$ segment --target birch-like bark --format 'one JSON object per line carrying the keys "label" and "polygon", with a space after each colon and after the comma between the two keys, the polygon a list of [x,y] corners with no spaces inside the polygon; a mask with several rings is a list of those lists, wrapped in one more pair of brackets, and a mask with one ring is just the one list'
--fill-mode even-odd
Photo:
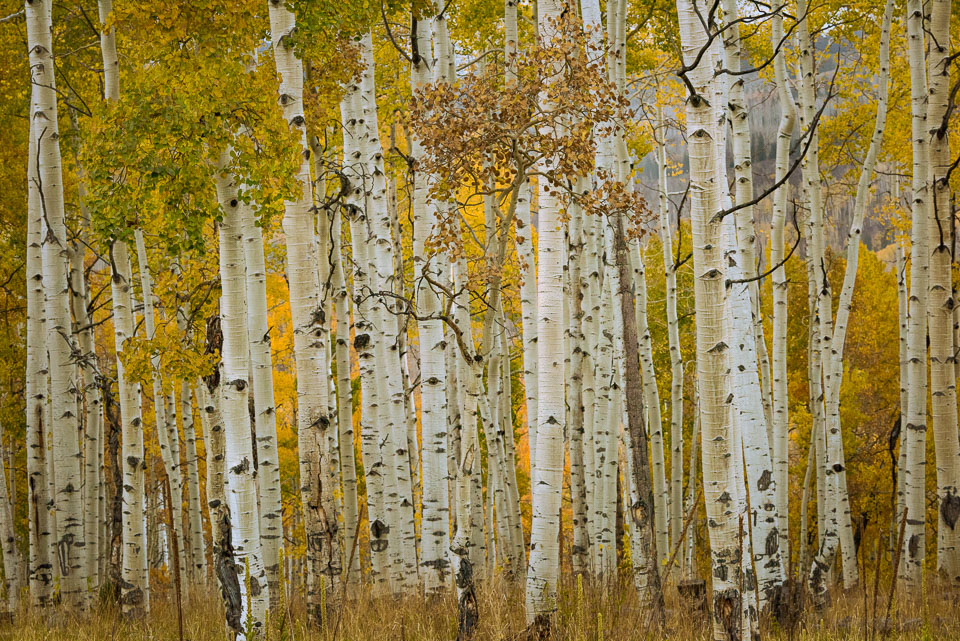
{"label": "birch-like bark", "polygon": [[[770,257],[774,270],[772,274],[773,318],[772,353],[772,446],[772,450],[779,536],[781,553],[786,559],[790,559],[789,516],[789,415],[787,380],[787,344],[788,288],[784,263],[785,252],[784,235],[789,186],[785,184],[775,191],[773,200]],[[796,112],[788,84],[784,50],[780,48],[775,55],[774,70],[781,113],[777,135],[775,181],[784,180],[789,169],[790,144],[796,121]],[[783,39],[783,11],[785,4],[781,2],[773,8],[771,42],[776,51]]]}
{"label": "birch-like bark", "polygon": [[271,596],[271,607],[279,605],[280,557],[283,547],[283,533],[280,477],[270,331],[267,314],[266,273],[262,229],[256,222],[253,207],[246,205],[238,208],[243,239],[243,250],[245,265],[245,290],[247,305],[247,329],[252,377],[253,404],[255,409],[254,427],[256,442],[261,551],[265,573]]}
{"label": "birch-like bark", "polygon": [[661,107],[658,100],[656,134],[658,173],[658,207],[659,233],[665,278],[666,311],[671,371],[671,422],[670,435],[671,457],[670,506],[670,538],[674,543],[674,547],[679,544],[685,510],[683,496],[683,365],[679,334],[679,325],[677,313],[677,299],[676,266],[673,259],[673,248],[668,197],[666,138],[667,130]]}
{"label": "birch-like bark", "polygon": [[[124,613],[130,616],[139,616],[149,610],[149,602],[146,545],[143,426],[141,416],[139,384],[127,378],[122,359],[117,360],[117,373],[122,430],[123,500],[122,522],[123,536],[121,587],[121,601]],[[135,323],[132,292],[132,272],[127,244],[117,239],[112,246],[112,270],[111,285],[113,308],[115,347],[117,354],[122,354],[126,342],[134,336]]]}
{"label": "birch-like bark", "polygon": [[52,31],[52,2],[34,0],[26,3],[26,22],[32,90],[30,118],[36,137],[35,177],[41,212],[46,225],[42,245],[46,327],[45,338],[49,362],[55,492],[53,496],[56,513],[56,536],[60,576],[60,597],[68,606],[83,609],[88,606],[87,573],[83,522],[81,450],[78,434],[78,416],[79,386],[73,377],[76,372],[71,356],[74,350],[67,271],[68,243],[66,234]]}
{"label": "birch-like bark", "polygon": [[377,379],[382,432],[384,438],[385,510],[394,545],[389,550],[396,589],[412,588],[417,582],[416,541],[411,473],[408,454],[405,409],[405,394],[400,360],[396,349],[397,341],[396,322],[388,307],[393,301],[380,299],[379,291],[393,291],[395,275],[391,223],[386,197],[386,183],[383,151],[380,140],[377,112],[372,35],[368,32],[360,38],[364,67],[361,77],[360,105],[364,131],[361,137],[361,150],[366,177],[367,217],[372,243],[369,249],[370,289],[366,294],[376,294],[372,310],[373,330],[381,335],[374,345],[374,352],[378,366],[383,368]]}
{"label": "birch-like bark", "polygon": [[667,560],[671,546],[669,535],[669,489],[666,482],[662,422],[659,393],[653,362],[652,340],[647,319],[647,294],[645,270],[642,252],[638,242],[631,243],[630,257],[634,266],[633,277],[636,289],[635,310],[639,344],[641,369],[644,397],[651,452],[651,466],[654,504],[654,518],[657,542],[658,568]]}
{"label": "birch-like bark", "polygon": [[[752,207],[741,207],[732,219],[726,216],[728,283],[727,296],[731,319],[731,368],[733,375],[734,420],[739,428],[749,499],[749,510],[753,565],[747,564],[745,587],[749,587],[755,579],[758,610],[777,600],[786,576],[781,554],[774,478],[767,420],[758,368],[757,319],[755,315],[759,294],[756,278],[755,233]],[[753,200],[751,137],[748,119],[748,105],[742,76],[736,76],[729,89],[728,111],[732,128],[733,156],[735,175],[735,198],[738,204],[747,204]],[[736,74],[741,70],[741,47],[736,0],[724,0],[725,18],[728,22],[724,39],[725,66]]]}
{"label": "birch-like bark", "polygon": [[[249,353],[245,280],[246,267],[243,250],[243,207],[250,206],[239,201],[236,184],[230,171],[231,153],[228,149],[220,155],[216,180],[217,197],[224,217],[219,227],[221,288],[220,315],[223,335],[222,360],[222,411],[224,427],[227,500],[230,509],[234,558],[243,579],[241,586],[241,622],[254,638],[264,634],[269,593],[261,552],[260,523],[257,490],[257,471],[254,466],[254,448],[248,408],[249,381]],[[304,513],[309,512],[309,504],[305,504]]]}
{"label": "birch-like bark", "polygon": [[[102,428],[102,403],[98,378],[97,356],[95,352],[93,327],[88,310],[90,299],[85,273],[85,259],[89,233],[90,217],[86,202],[86,189],[83,167],[77,157],[78,197],[80,208],[79,235],[70,245],[70,283],[71,305],[79,354],[78,359],[82,376],[82,415],[83,473],[84,477],[83,492],[85,555],[84,561],[91,591],[96,592],[100,586],[99,563],[100,543],[99,536],[98,499],[102,488],[99,461],[102,450],[102,443],[99,438]],[[77,127],[75,112],[71,111],[71,122],[75,132]]]}
{"label": "birch-like bark", "polygon": [[344,204],[344,213],[350,224],[354,268],[353,277],[356,304],[354,316],[354,345],[357,351],[360,371],[361,405],[360,421],[362,458],[365,472],[372,580],[375,587],[386,587],[390,582],[388,552],[388,526],[384,512],[385,472],[378,433],[379,415],[379,403],[377,385],[374,379],[374,344],[379,339],[371,324],[371,297],[364,294],[370,289],[370,275],[368,255],[369,225],[366,216],[364,191],[365,171],[361,151],[360,137],[363,128],[359,111],[359,87],[351,82],[341,103],[341,116],[344,128],[344,174],[349,184]]}
{"label": "birch-like bark", "polygon": [[[557,607],[557,585],[559,577],[559,551],[558,538],[563,469],[564,395],[562,304],[562,268],[561,259],[563,238],[558,197],[546,179],[539,181],[538,289],[538,396],[536,482],[533,492],[530,553],[526,587],[526,614],[528,623],[545,622],[551,618]],[[540,0],[538,7],[539,36],[545,46],[550,46],[556,36],[551,22],[558,20],[567,3],[557,0]],[[540,107],[549,112],[550,99],[545,91],[539,96]],[[555,163],[557,159],[543,159],[544,169]],[[550,135],[545,126],[541,134]]]}
{"label": "birch-like bark", "polygon": [[[447,413],[445,388],[447,384],[445,349],[442,322],[437,316],[441,311],[441,302],[433,283],[440,282],[440,266],[446,255],[434,249],[427,251],[428,243],[436,231],[438,220],[437,204],[428,192],[436,178],[419,168],[418,163],[424,152],[421,142],[415,137],[411,139],[410,156],[413,163],[413,255],[414,289],[417,304],[420,359],[422,442],[422,510],[420,570],[425,592],[429,595],[441,593],[448,583],[449,509],[446,482]],[[426,57],[431,50],[431,16],[414,16],[413,22],[418,52],[411,65],[411,84],[415,92],[430,81],[430,71],[440,69],[436,56],[431,60]]]}
{"label": "birch-like bark", "polygon": [[737,282],[744,280],[743,255],[738,250],[734,221],[728,216],[724,222],[729,244],[726,258],[728,282],[727,300],[730,318],[731,364],[733,420],[738,428],[749,496],[748,523],[752,545],[752,563],[746,562],[745,588],[756,594],[758,610],[762,610],[771,602],[775,603],[785,580],[785,571],[781,556],[777,526],[777,509],[770,451],[760,394],[760,389],[749,283]]}
{"label": "birch-like bark", "polygon": [[29,542],[28,578],[32,605],[46,605],[52,597],[53,583],[52,565],[56,555],[50,516],[50,497],[46,470],[47,466],[46,410],[47,404],[47,362],[42,265],[42,213],[39,196],[36,158],[36,138],[35,125],[31,119],[30,126],[29,158],[27,175],[28,183],[26,270],[26,290],[27,306],[25,395],[26,415]]}
{"label": "birch-like bark", "polygon": [[181,417],[185,448],[185,462],[186,468],[185,485],[187,498],[189,535],[188,541],[191,561],[190,576],[193,583],[200,584],[206,575],[206,556],[201,509],[199,463],[196,444],[197,440],[193,406],[193,394],[189,382],[181,381]]}
{"label": "birch-like bark", "polygon": [[926,316],[928,292],[930,199],[929,186],[929,124],[927,118],[928,89],[924,61],[925,39],[923,8],[920,0],[908,0],[906,11],[908,54],[911,85],[913,181],[912,186],[911,263],[909,288],[907,356],[909,380],[907,414],[903,423],[906,450],[905,481],[905,508],[907,512],[903,561],[900,576],[907,585],[920,585],[925,554],[925,492],[927,399]]}
{"label": "birch-like bark", "polygon": [[929,303],[927,310],[929,325],[931,402],[936,461],[938,508],[937,569],[940,574],[954,583],[960,582],[960,441],[957,437],[958,426],[956,383],[956,355],[953,337],[954,300],[952,281],[952,207],[948,178],[952,161],[949,147],[947,114],[950,90],[950,44],[951,0],[937,0],[930,4],[928,20],[930,35],[927,63],[928,97],[926,124],[929,133],[926,195],[928,199]]}
{"label": "birch-like bark", "polygon": [[818,324],[815,342],[818,374],[816,403],[818,411],[823,412],[825,446],[823,459],[818,457],[819,470],[825,481],[824,504],[818,506],[825,514],[823,534],[809,579],[811,591],[820,598],[825,594],[825,573],[832,563],[838,544],[841,553],[845,588],[852,588],[859,581],[848,497],[845,492],[844,461],[838,398],[830,394],[834,387],[836,378],[832,362],[833,339],[832,292],[826,272],[824,236],[825,218],[819,166],[819,135],[815,128],[816,91],[815,80],[814,42],[810,36],[807,3],[801,0],[796,9],[801,16],[797,29],[797,46],[799,50],[799,117],[806,134],[813,139],[802,165],[802,173],[810,214],[810,239],[809,250],[816,304],[814,315]]}
{"label": "birch-like bark", "polygon": [[[174,394],[172,386],[168,395],[164,394],[160,370],[160,356],[158,351],[151,356],[155,424],[164,470],[170,482],[173,524],[176,536],[168,536],[167,542],[170,552],[168,561],[172,563],[174,558],[173,545],[176,540],[181,576],[185,575],[186,567],[185,563],[182,509],[182,489],[180,466],[179,441],[176,420]],[[152,278],[142,230],[137,228],[134,233],[143,299],[144,321],[147,341],[154,341],[156,330],[154,299],[152,284]]]}
{"label": "birch-like bark", "polygon": [[[740,637],[740,552],[738,542],[739,521],[733,509],[736,499],[736,487],[730,484],[733,446],[729,413],[726,404],[727,345],[724,341],[723,305],[725,276],[721,224],[713,215],[719,211],[722,168],[717,166],[716,134],[712,107],[709,101],[713,98],[712,54],[707,52],[696,66],[686,74],[694,93],[686,98],[687,134],[691,181],[691,228],[692,232],[696,313],[697,375],[699,387],[703,461],[703,480],[712,558],[713,592],[713,636],[716,641],[734,640]],[[679,0],[677,4],[684,64],[690,66],[707,44],[707,34],[699,18],[707,8],[702,2]]]}
{"label": "birch-like bark", "polygon": [[317,247],[313,212],[313,195],[303,102],[303,66],[294,49],[293,33],[296,28],[295,17],[285,0],[268,0],[273,48],[277,71],[280,77],[279,102],[288,125],[300,135],[300,163],[297,173],[299,191],[294,200],[285,201],[282,225],[286,241],[291,317],[294,330],[294,353],[297,371],[297,410],[301,489],[307,545],[308,606],[313,616],[319,617],[323,591],[332,592],[341,569],[339,551],[336,547],[337,518],[334,499],[338,471],[331,465],[323,444],[332,425],[328,412],[328,358],[320,296]]}
{"label": "birch-like bark", "polygon": [[343,499],[343,544],[344,565],[349,586],[354,587],[360,581],[360,551],[354,547],[354,534],[357,530],[359,517],[355,444],[354,440],[350,348],[350,299],[344,272],[341,239],[341,211],[333,209],[327,212],[330,228],[331,291],[336,327],[336,338],[335,353],[337,378],[336,385],[341,476]]}
{"label": "birch-like bark", "polygon": [[[243,578],[234,562],[231,529],[230,510],[226,495],[225,434],[222,411],[223,395],[221,390],[222,366],[218,364],[213,373],[197,382],[198,401],[201,407],[201,418],[206,438],[207,467],[206,496],[211,526],[211,547],[214,573],[221,592],[228,628],[236,635],[242,632],[241,614],[240,582]],[[207,337],[207,349],[210,354],[222,351],[222,338],[219,317],[215,316],[208,322]]]}

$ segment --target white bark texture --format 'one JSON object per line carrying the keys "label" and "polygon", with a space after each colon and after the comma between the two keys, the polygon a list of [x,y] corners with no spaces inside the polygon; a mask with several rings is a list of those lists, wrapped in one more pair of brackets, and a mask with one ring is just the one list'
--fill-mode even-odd
{"label": "white bark texture", "polygon": [[908,312],[907,365],[909,378],[907,414],[903,423],[906,451],[906,463],[904,468],[906,523],[904,550],[902,557],[901,577],[905,583],[916,586],[920,584],[925,553],[925,486],[927,399],[926,314],[928,297],[930,200],[928,176],[929,170],[929,124],[927,120],[928,87],[924,62],[925,32],[922,2],[910,0],[906,8],[907,37],[911,87],[913,177],[912,190],[912,214]]}
{"label": "white bark texture", "polygon": [[269,0],[271,34],[277,71],[280,77],[279,102],[289,127],[296,130],[300,138],[300,164],[297,174],[299,192],[295,200],[285,201],[282,225],[287,248],[287,272],[290,288],[291,317],[294,328],[294,353],[297,371],[297,410],[301,492],[307,543],[308,606],[314,615],[318,615],[323,589],[331,594],[341,570],[339,550],[336,546],[338,523],[334,498],[338,471],[332,466],[323,444],[327,441],[328,430],[334,429],[328,413],[328,359],[320,297],[317,248],[313,211],[313,195],[303,102],[303,65],[296,55],[292,40],[296,24],[294,15],[284,0]]}
{"label": "white bark texture", "polygon": [[[47,363],[42,265],[42,213],[37,185],[38,179],[36,162],[30,161],[28,165],[28,189],[26,267],[27,322],[26,333],[26,376],[25,385],[29,522],[29,556],[27,572],[32,605],[45,605],[52,596],[53,584],[52,565],[55,555],[47,477],[46,450]],[[36,136],[34,124],[31,120],[29,151],[31,160],[36,156]]]}
{"label": "white bark texture", "polygon": [[267,314],[266,273],[262,229],[256,222],[253,207],[245,204],[239,208],[243,238],[243,250],[246,266],[245,277],[247,309],[247,332],[250,351],[251,380],[254,406],[254,429],[256,436],[258,491],[260,506],[260,536],[264,567],[273,605],[278,604],[280,573],[280,557],[283,547],[283,534],[279,457],[277,445],[276,411],[274,399],[273,372],[270,331]]}
{"label": "white bark texture", "polygon": [[231,159],[229,150],[221,153],[216,181],[217,197],[224,215],[219,228],[221,296],[220,307],[221,326],[223,334],[221,388],[225,443],[226,494],[231,516],[233,552],[241,581],[242,623],[245,629],[252,629],[255,638],[265,633],[266,613],[269,602],[269,592],[261,552],[260,525],[257,489],[257,472],[254,466],[254,448],[248,407],[249,346],[248,342],[245,279],[246,268],[243,251],[243,230],[241,209],[249,205],[239,202],[235,181],[229,167]]}
{"label": "white bark texture", "polygon": [[960,441],[957,437],[958,425],[956,383],[956,356],[953,333],[954,310],[956,302],[953,296],[952,275],[952,202],[947,176],[952,162],[948,137],[949,125],[946,119],[951,88],[949,63],[950,47],[951,0],[938,0],[930,4],[928,21],[930,34],[927,68],[928,96],[926,123],[929,132],[927,181],[929,249],[930,253],[929,298],[927,311],[929,322],[931,402],[936,461],[938,508],[937,570],[942,576],[955,584],[960,581]]}
{"label": "white bark texture", "polygon": [[35,0],[26,4],[26,24],[32,87],[30,118],[36,137],[35,175],[40,207],[46,227],[42,241],[46,328],[46,345],[49,357],[50,395],[52,418],[54,478],[54,494],[61,600],[70,607],[85,609],[88,603],[82,497],[81,450],[78,434],[79,382],[74,378],[78,372],[71,358],[74,349],[67,272],[68,242],[66,233],[52,33],[52,2]]}
{"label": "white bark texture", "polygon": [[[551,616],[557,607],[557,585],[559,577],[559,551],[558,538],[563,469],[564,395],[562,304],[562,271],[561,256],[564,237],[560,219],[560,203],[548,180],[539,181],[538,288],[538,396],[536,480],[533,495],[530,553],[526,587],[526,610],[528,622]],[[565,3],[555,0],[540,0],[538,7],[539,36],[548,47],[555,36],[550,22],[559,19]],[[540,96],[541,109],[550,110],[549,97],[545,93]],[[547,167],[557,160],[548,158],[543,161]]]}
{"label": "white bark texture", "polygon": [[[731,484],[733,439],[726,399],[727,346],[724,341],[723,305],[725,272],[724,267],[721,222],[713,216],[720,208],[719,190],[724,183],[722,166],[718,167],[716,144],[717,133],[710,101],[713,97],[712,55],[708,52],[687,76],[696,94],[688,96],[686,105],[688,149],[691,175],[691,215],[696,313],[697,377],[699,389],[703,464],[703,481],[712,559],[713,587],[713,636],[716,641],[738,639],[740,632],[740,552],[738,543],[739,523],[735,510],[737,487]],[[679,0],[677,4],[684,63],[690,66],[707,42],[707,35],[691,0]],[[707,7],[699,1],[697,7],[702,16]]]}
{"label": "white bark texture", "polygon": [[[449,512],[446,477],[447,413],[445,389],[447,385],[445,347],[442,322],[438,317],[443,308],[434,283],[440,283],[440,266],[446,259],[445,254],[427,245],[436,230],[438,220],[437,203],[428,192],[436,179],[417,165],[424,152],[422,144],[415,137],[411,139],[410,155],[414,164],[413,185],[413,255],[414,289],[417,304],[420,358],[422,445],[422,507],[420,568],[425,592],[430,595],[442,592],[448,584]],[[418,57],[411,63],[411,84],[415,92],[429,82],[431,70],[439,69],[437,57],[430,60],[432,20],[425,15],[415,19]]]}

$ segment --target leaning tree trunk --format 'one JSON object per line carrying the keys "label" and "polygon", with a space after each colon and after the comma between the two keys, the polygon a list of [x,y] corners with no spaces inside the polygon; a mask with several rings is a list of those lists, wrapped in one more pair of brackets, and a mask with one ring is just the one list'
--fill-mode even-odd
{"label": "leaning tree trunk", "polygon": [[650,478],[653,473],[649,464],[648,436],[643,417],[643,403],[645,396],[643,388],[640,363],[637,355],[640,351],[635,311],[634,293],[629,268],[630,258],[621,215],[615,214],[609,223],[613,229],[615,257],[618,278],[612,280],[619,290],[614,293],[622,311],[623,322],[622,337],[624,357],[625,402],[632,459],[631,481],[636,491],[636,502],[630,505],[633,529],[632,534],[639,539],[639,547],[646,561],[646,567],[637,571],[635,579],[640,595],[640,599],[645,608],[652,610],[651,616],[662,625],[664,618],[664,602],[659,572],[660,562],[656,547],[658,543],[655,521],[652,517],[655,503],[654,488]]}
{"label": "leaning tree trunk", "polygon": [[36,136],[35,181],[46,229],[42,241],[43,267],[43,286],[45,295],[46,345],[49,355],[50,397],[52,420],[56,526],[60,580],[60,598],[70,607],[86,609],[88,602],[82,499],[81,450],[78,438],[78,386],[72,377],[76,371],[72,358],[74,351],[67,271],[68,242],[66,233],[53,51],[51,1],[35,0],[26,3],[27,38],[33,87],[30,116]]}

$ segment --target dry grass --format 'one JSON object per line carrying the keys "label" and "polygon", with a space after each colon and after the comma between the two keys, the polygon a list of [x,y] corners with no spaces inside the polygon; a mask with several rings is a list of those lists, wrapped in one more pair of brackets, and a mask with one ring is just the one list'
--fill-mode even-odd
{"label": "dry grass", "polygon": [[[374,597],[363,590],[341,604],[330,603],[324,629],[307,628],[303,600],[294,594],[283,616],[272,615],[267,638],[274,641],[430,641],[453,640],[456,636],[456,601],[452,594],[439,599]],[[696,612],[690,603],[682,602],[674,587],[667,588],[667,624],[663,630],[651,629],[628,581],[602,587],[579,584],[571,578],[562,585],[554,639],[560,641],[710,640],[710,621],[706,614]],[[872,592],[865,600],[863,591],[837,596],[832,607],[822,613],[807,612],[791,631],[769,622],[764,623],[764,638],[793,641],[876,640],[919,641],[960,639],[960,619],[957,615],[958,595],[954,590],[926,589],[926,599],[894,604],[892,632],[871,634],[872,614],[864,622],[864,610],[872,612]],[[21,611],[13,623],[0,626],[0,640],[171,641],[178,639],[176,608],[170,591],[155,591],[151,613],[146,620],[124,620],[114,604],[102,603],[93,614],[82,617],[57,609]],[[523,589],[499,576],[479,587],[480,618],[476,641],[504,641],[524,639]],[[184,609],[184,638],[190,641],[223,641],[228,638],[218,598],[211,590],[188,594]],[[886,591],[881,589],[878,601],[881,615],[886,602]]]}

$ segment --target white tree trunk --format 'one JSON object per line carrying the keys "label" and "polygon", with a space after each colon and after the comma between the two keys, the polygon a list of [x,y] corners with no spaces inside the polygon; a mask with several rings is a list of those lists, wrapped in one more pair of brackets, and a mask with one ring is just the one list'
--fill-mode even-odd
{"label": "white tree trunk", "polygon": [[952,0],[937,0],[930,5],[928,22],[931,35],[927,57],[928,101],[926,123],[930,136],[928,145],[929,161],[927,172],[928,226],[930,259],[929,304],[927,309],[929,324],[932,423],[935,444],[938,504],[937,570],[941,575],[954,583],[960,582],[960,449],[957,436],[958,426],[956,383],[956,356],[953,333],[954,309],[952,278],[952,208],[950,188],[946,177],[952,162],[948,137],[949,126],[944,119],[948,107],[950,87],[950,29]]}
{"label": "white tree trunk", "polygon": [[925,553],[925,489],[927,400],[926,315],[928,291],[930,202],[929,181],[929,124],[926,119],[928,94],[924,60],[925,40],[922,3],[917,0],[909,0],[906,10],[908,52],[911,83],[913,179],[912,199],[911,263],[909,288],[907,357],[909,378],[907,414],[903,422],[906,449],[905,484],[905,504],[907,519],[901,576],[905,583],[916,586],[920,584]]}
{"label": "white tree trunk", "polygon": [[[772,346],[772,450],[777,511],[781,553],[786,559],[790,559],[789,516],[789,415],[787,376],[787,343],[788,287],[784,262],[785,258],[784,233],[789,187],[786,183],[774,192],[771,235],[770,259],[772,266],[773,327]],[[775,50],[779,47],[774,60],[774,69],[781,113],[777,136],[775,182],[784,180],[789,169],[790,144],[796,121],[793,99],[787,84],[785,56],[781,43],[784,37],[782,11],[785,5],[781,3],[773,8],[771,43]]]}
{"label": "white tree trunk", "polygon": [[[118,358],[117,371],[120,409],[122,424],[123,505],[122,518],[123,540],[122,547],[121,601],[125,613],[134,616],[149,610],[149,604],[146,541],[143,426],[141,416],[139,384],[127,379],[122,360]],[[114,242],[112,250],[113,273],[111,279],[114,325],[115,347],[118,354],[122,353],[126,342],[134,336],[135,321],[132,292],[132,272],[127,244],[119,240]]]}
{"label": "white tree trunk", "polygon": [[[90,214],[86,205],[86,193],[83,168],[77,157],[78,197],[80,208],[80,230],[77,238],[70,244],[70,274],[71,310],[73,314],[82,379],[82,410],[83,475],[83,505],[86,573],[89,578],[91,591],[96,593],[100,584],[99,565],[98,558],[100,553],[98,500],[102,490],[99,461],[102,451],[102,442],[99,437],[102,430],[102,403],[99,385],[97,381],[98,369],[94,341],[94,334],[88,309],[90,299],[86,281],[85,270],[86,245],[89,241]],[[76,118],[71,111],[71,120],[76,128]]]}
{"label": "white tree trunk", "polygon": [[368,296],[370,275],[368,255],[369,233],[364,198],[364,169],[360,141],[363,125],[360,121],[359,102],[359,88],[351,83],[341,103],[341,115],[344,128],[344,174],[349,183],[344,205],[344,213],[350,224],[352,247],[353,278],[354,290],[357,303],[354,314],[354,345],[357,351],[360,371],[361,405],[360,425],[362,457],[365,473],[372,581],[375,587],[384,587],[390,582],[389,569],[387,527],[384,502],[384,464],[378,435],[379,413],[378,391],[375,379],[374,345],[378,337],[372,329],[372,299]]}
{"label": "white tree trunk", "polygon": [[231,162],[230,151],[221,152],[216,182],[217,196],[224,216],[219,228],[221,289],[220,313],[223,336],[222,359],[222,407],[224,427],[227,500],[230,510],[232,530],[231,535],[235,560],[241,580],[242,624],[255,638],[265,633],[266,612],[269,602],[269,592],[261,552],[260,523],[257,492],[257,474],[254,464],[253,441],[248,410],[249,346],[248,342],[245,279],[246,268],[243,251],[243,216],[241,209],[248,206],[238,200],[237,187],[229,167]]}
{"label": "white tree trunk", "polygon": [[[697,376],[699,388],[703,462],[703,482],[712,558],[713,594],[713,636],[716,641],[735,639],[739,636],[740,586],[740,552],[738,543],[739,523],[735,510],[737,488],[730,483],[734,442],[726,402],[727,346],[724,341],[723,306],[725,277],[721,223],[714,216],[720,209],[720,189],[723,184],[723,167],[718,165],[714,112],[709,101],[713,100],[712,54],[708,52],[687,75],[695,94],[688,96],[686,105],[688,151],[690,159],[691,187],[691,214],[696,312]],[[677,4],[684,63],[690,66],[707,42],[707,35],[691,0],[679,0]],[[707,9],[705,3],[697,2],[700,15]]]}
{"label": "white tree trunk", "polygon": [[190,577],[194,583],[201,584],[206,574],[206,557],[201,508],[199,465],[196,443],[197,439],[193,408],[193,396],[190,384],[186,381],[181,381],[181,417],[185,447],[186,480],[185,484],[187,497],[189,533],[189,548],[191,562]]}
{"label": "white tree trunk", "polygon": [[29,523],[30,538],[29,545],[28,577],[32,605],[44,605],[52,598],[53,582],[52,563],[56,557],[50,515],[50,496],[48,490],[46,452],[47,363],[42,265],[42,224],[43,214],[37,187],[36,142],[35,125],[31,119],[29,145],[26,268],[27,323],[26,332],[26,373],[25,386]]}
{"label": "white tree trunk", "polygon": [[[405,414],[405,395],[401,365],[397,350],[396,322],[387,306],[392,306],[392,299],[382,300],[378,294],[372,308],[375,331],[381,335],[374,345],[374,355],[383,372],[377,379],[384,447],[385,491],[385,511],[392,541],[389,549],[396,589],[410,588],[418,582],[414,506]],[[393,291],[395,275],[390,213],[387,205],[384,161],[378,126],[372,36],[368,31],[360,40],[365,68],[361,78],[360,100],[364,131],[361,140],[361,152],[365,167],[365,176],[369,176],[367,200],[367,218],[373,243],[369,248],[371,293],[377,294],[381,291]]]}
{"label": "white tree trunk", "polygon": [[298,132],[300,140],[300,165],[296,176],[300,190],[296,199],[284,203],[283,229],[285,234],[292,323],[294,327],[294,352],[297,368],[297,410],[301,489],[307,541],[308,605],[313,615],[318,617],[324,583],[331,594],[340,570],[340,555],[336,545],[337,518],[334,499],[338,471],[332,465],[322,446],[332,425],[328,412],[328,364],[323,315],[321,311],[317,248],[312,210],[313,196],[303,103],[303,65],[296,55],[292,39],[296,24],[294,15],[284,0],[270,0],[269,7],[272,40],[277,71],[280,76],[279,101],[288,125]]}
{"label": "white tree trunk", "polygon": [[246,265],[245,288],[247,307],[247,332],[250,351],[251,380],[255,413],[255,425],[257,460],[258,494],[260,505],[260,534],[263,562],[273,606],[279,604],[280,557],[283,547],[283,534],[279,456],[277,445],[276,412],[274,397],[273,372],[270,331],[267,314],[266,273],[262,228],[257,225],[252,205],[239,207],[243,237],[243,252]]}
{"label": "white tree trunk", "polygon": [[54,502],[57,515],[56,535],[60,575],[60,597],[68,606],[85,609],[88,603],[82,497],[81,450],[78,438],[78,382],[73,378],[77,371],[70,357],[74,350],[67,273],[68,240],[66,234],[53,51],[51,1],[36,0],[26,3],[26,20],[29,57],[33,87],[30,116],[37,141],[35,178],[41,211],[47,226],[42,241],[46,328],[46,346],[49,354],[50,400],[52,406],[53,458],[56,472]]}
{"label": "white tree trunk", "polygon": [[[445,350],[442,322],[437,316],[442,310],[435,283],[440,283],[440,264],[446,260],[445,254],[433,249],[428,253],[427,244],[437,229],[437,204],[428,192],[436,178],[419,169],[418,163],[423,154],[423,147],[418,139],[412,138],[410,152],[413,164],[413,252],[414,290],[417,306],[420,355],[421,405],[423,447],[422,452],[422,531],[420,566],[425,592],[430,595],[442,592],[448,584],[449,510],[445,472],[447,464],[446,455],[447,403],[445,388],[447,384]],[[438,60],[426,58],[431,50],[430,28],[432,21],[427,15],[415,20],[418,56],[411,65],[411,84],[415,92],[427,84],[430,70],[439,69]]]}
{"label": "white tree trunk", "polygon": [[[181,575],[185,576],[186,570],[182,524],[182,487],[180,467],[179,441],[176,420],[174,392],[172,384],[168,394],[164,393],[160,370],[160,356],[158,351],[151,356],[155,426],[164,469],[170,483],[173,525],[176,536],[168,536],[167,543],[170,549],[169,562],[173,562],[173,545],[176,540]],[[147,341],[154,341],[156,330],[154,300],[152,280],[142,229],[135,229],[135,239],[141,285],[144,301],[144,321]]]}
{"label": "white tree trunk", "polygon": [[[557,587],[559,576],[559,553],[558,538],[563,468],[564,381],[562,309],[562,253],[563,235],[558,197],[546,179],[539,181],[538,290],[538,395],[536,484],[533,490],[530,554],[526,588],[526,614],[528,623],[552,617],[557,607]],[[538,27],[545,46],[550,46],[555,36],[550,22],[559,19],[564,3],[557,0],[541,0],[538,4]],[[549,110],[551,101],[545,93],[538,98],[542,109]],[[548,158],[543,161],[546,168],[557,160]]]}

